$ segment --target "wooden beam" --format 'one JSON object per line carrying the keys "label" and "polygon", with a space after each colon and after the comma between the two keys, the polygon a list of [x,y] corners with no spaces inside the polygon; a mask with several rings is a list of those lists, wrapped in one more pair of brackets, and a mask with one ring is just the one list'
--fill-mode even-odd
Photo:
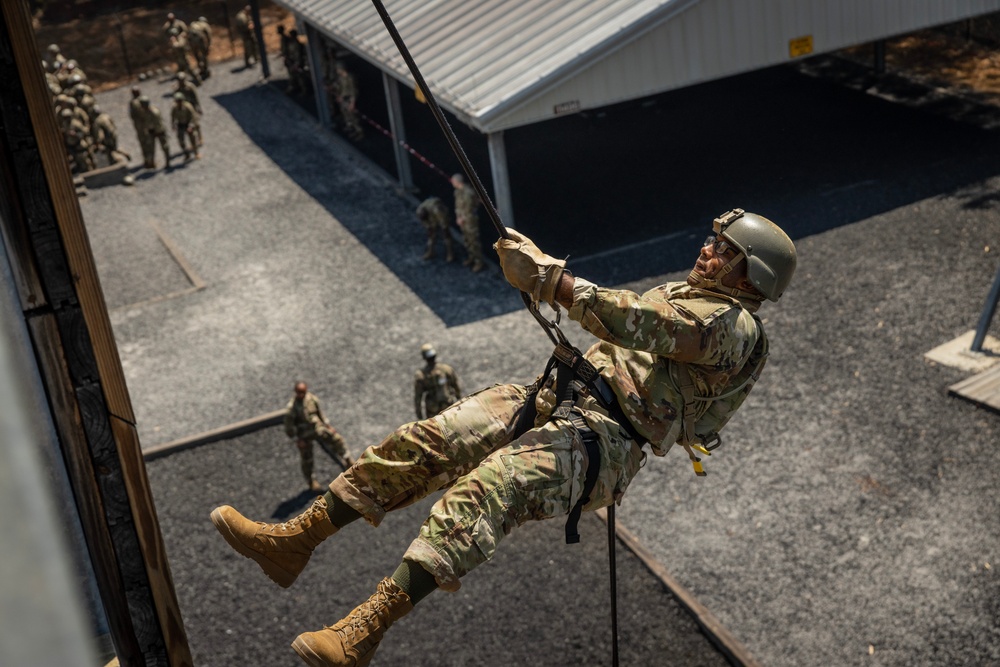
{"label": "wooden beam", "polygon": [[22,305],[85,536],[120,663],[128,667],[153,664],[188,667],[192,662],[134,425],[135,420],[95,265],[68,166],[65,148],[39,62],[26,0],[4,0],[0,8],[0,132],[4,135],[0,189],[15,202],[2,210],[12,218],[4,229],[5,238],[13,239],[14,266],[25,267],[19,280],[28,294],[39,286],[44,299],[36,304],[22,295]]}

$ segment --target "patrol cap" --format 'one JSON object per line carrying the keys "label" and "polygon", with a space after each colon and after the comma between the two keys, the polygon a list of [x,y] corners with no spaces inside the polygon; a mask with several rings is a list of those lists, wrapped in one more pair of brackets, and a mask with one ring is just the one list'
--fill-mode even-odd
{"label": "patrol cap", "polygon": [[423,358],[428,360],[432,359],[436,357],[436,352],[434,349],[433,345],[429,343],[424,343],[421,347],[420,351]]}
{"label": "patrol cap", "polygon": [[734,245],[747,259],[747,277],[757,290],[770,301],[777,301],[790,282],[796,267],[796,252],[793,242],[777,225],[765,217],[752,213],[747,213],[740,209],[734,209],[713,220],[713,230]]}

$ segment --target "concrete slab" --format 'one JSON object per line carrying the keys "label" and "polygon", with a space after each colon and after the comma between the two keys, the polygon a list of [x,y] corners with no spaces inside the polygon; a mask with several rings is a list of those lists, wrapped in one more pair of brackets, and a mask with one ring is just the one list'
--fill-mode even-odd
{"label": "concrete slab", "polygon": [[1000,340],[990,335],[986,335],[981,352],[975,352],[970,349],[975,335],[975,330],[971,330],[947,342],[932,349],[924,355],[926,360],[968,372],[978,373],[987,370],[1000,362]]}

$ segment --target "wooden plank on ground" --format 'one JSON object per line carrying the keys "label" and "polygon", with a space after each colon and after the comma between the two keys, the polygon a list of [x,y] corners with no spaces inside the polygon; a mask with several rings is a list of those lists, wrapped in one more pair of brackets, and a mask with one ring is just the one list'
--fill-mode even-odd
{"label": "wooden plank on ground", "polygon": [[949,394],[955,395],[996,411],[1000,411],[1000,363],[987,370],[972,376],[949,387]]}

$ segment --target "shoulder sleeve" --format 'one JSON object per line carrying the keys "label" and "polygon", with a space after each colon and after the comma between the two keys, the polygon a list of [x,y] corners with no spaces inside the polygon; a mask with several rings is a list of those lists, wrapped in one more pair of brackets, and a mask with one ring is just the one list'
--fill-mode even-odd
{"label": "shoulder sleeve", "polygon": [[667,286],[660,286],[640,296],[632,291],[601,288],[577,277],[575,285],[573,304],[569,311],[570,318],[580,323],[583,328],[600,339],[621,347],[650,353],[689,363],[716,363],[713,359],[718,354],[717,343],[726,336],[719,332],[738,317],[735,307],[722,305],[714,316],[705,318],[675,305],[668,295]]}

